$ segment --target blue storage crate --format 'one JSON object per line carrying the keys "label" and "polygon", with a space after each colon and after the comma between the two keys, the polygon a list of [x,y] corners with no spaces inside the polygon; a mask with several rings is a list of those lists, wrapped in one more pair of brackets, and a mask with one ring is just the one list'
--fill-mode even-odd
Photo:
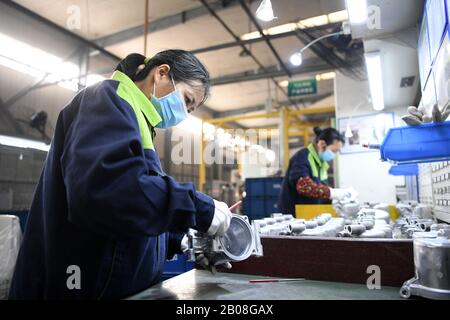
{"label": "blue storage crate", "polygon": [[267,197],[265,201],[265,211],[267,216],[269,216],[273,213],[279,213],[278,202],[278,197]]}
{"label": "blue storage crate", "polygon": [[279,177],[275,177],[273,178],[247,178],[245,184],[246,196],[249,197],[274,196],[278,196],[281,190],[283,178]]}
{"label": "blue storage crate", "polygon": [[264,179],[256,178],[251,178],[247,179],[246,178],[245,185],[246,195],[250,197],[255,197],[264,196],[265,194],[265,183]]}
{"label": "blue storage crate", "polygon": [[380,151],[382,160],[398,163],[418,163],[450,160],[450,122],[424,124],[416,126],[411,126],[395,128],[390,129],[384,140]]}
{"label": "blue storage crate", "polygon": [[244,210],[244,214],[248,216],[250,220],[254,220],[258,215],[258,217],[263,216],[266,214],[265,205],[265,198],[263,197],[248,197],[248,196],[244,198],[244,207],[243,205]]}
{"label": "blue storage crate", "polygon": [[283,178],[267,178],[265,181],[265,195],[268,196],[274,196],[278,197],[281,191],[283,180]]}
{"label": "blue storage crate", "polygon": [[189,262],[186,254],[176,254],[172,260],[166,260],[162,276],[163,280],[165,280],[178,275],[186,272],[193,269],[195,265],[193,262]]}
{"label": "blue storage crate", "polygon": [[248,216],[250,220],[263,219],[261,218],[269,217],[273,213],[279,213],[278,204],[278,197],[260,197],[254,198],[256,197],[250,198],[246,197],[244,200],[244,214]]}
{"label": "blue storage crate", "polygon": [[390,175],[397,176],[417,176],[419,172],[418,165],[419,164],[407,164],[403,165],[395,165],[390,168],[389,173]]}

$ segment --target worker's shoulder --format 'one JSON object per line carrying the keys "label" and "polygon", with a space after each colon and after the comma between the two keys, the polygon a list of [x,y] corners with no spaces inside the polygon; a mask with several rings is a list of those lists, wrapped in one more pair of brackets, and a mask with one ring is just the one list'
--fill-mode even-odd
{"label": "worker's shoulder", "polygon": [[75,116],[81,112],[87,112],[99,108],[103,111],[108,111],[105,109],[116,108],[122,109],[128,112],[128,108],[125,106],[126,102],[122,99],[121,99],[117,93],[119,82],[111,79],[107,79],[87,87],[79,91],[63,109],[61,113],[70,118]]}
{"label": "worker's shoulder", "polygon": [[299,161],[304,160],[306,160],[309,154],[309,152],[307,148],[303,148],[296,152],[292,158]]}

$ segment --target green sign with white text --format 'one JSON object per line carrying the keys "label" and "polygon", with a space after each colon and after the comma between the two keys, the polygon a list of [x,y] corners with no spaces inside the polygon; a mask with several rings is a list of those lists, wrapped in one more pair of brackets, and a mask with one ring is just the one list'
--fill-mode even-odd
{"label": "green sign with white text", "polygon": [[317,80],[315,79],[307,79],[305,80],[289,81],[288,88],[288,95],[289,97],[298,96],[302,96],[306,95],[317,94]]}

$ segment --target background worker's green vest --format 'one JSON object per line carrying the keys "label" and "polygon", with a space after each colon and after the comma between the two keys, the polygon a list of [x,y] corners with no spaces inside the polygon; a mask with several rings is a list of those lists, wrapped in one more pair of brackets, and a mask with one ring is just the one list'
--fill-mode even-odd
{"label": "background worker's green vest", "polygon": [[322,161],[317,153],[315,148],[314,148],[313,144],[310,144],[307,148],[309,152],[308,157],[308,161],[311,167],[312,174],[314,178],[318,178],[322,181],[326,181],[328,179],[328,175],[327,172],[329,168],[329,164],[325,161]]}

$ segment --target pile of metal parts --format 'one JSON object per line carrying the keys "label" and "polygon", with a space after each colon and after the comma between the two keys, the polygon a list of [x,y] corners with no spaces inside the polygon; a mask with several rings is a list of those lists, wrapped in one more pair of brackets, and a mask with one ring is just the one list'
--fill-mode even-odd
{"label": "pile of metal parts", "polygon": [[375,202],[360,204],[356,200],[345,200],[332,202],[338,215],[344,219],[345,226],[343,230],[338,233],[338,237],[367,238],[392,238],[393,234],[393,228],[390,221],[389,211],[389,207],[387,204]]}
{"label": "pile of metal parts", "polygon": [[400,295],[404,298],[408,298],[413,295],[431,299],[441,299],[450,300],[450,225],[444,224],[433,224],[430,228],[430,232],[416,232],[413,236],[415,273],[415,277],[405,282],[400,290]]}
{"label": "pile of metal parts", "polygon": [[392,238],[393,230],[392,226],[390,224],[390,220],[389,213],[385,210],[369,208],[361,208],[357,214],[357,218],[349,222],[347,221],[343,231],[339,232],[337,236],[342,237],[372,238]]}
{"label": "pile of metal parts", "polygon": [[231,219],[230,226],[225,235],[213,237],[203,233],[191,229],[188,234],[188,251],[190,261],[194,261],[197,255],[202,254],[206,256],[212,266],[220,265],[228,262],[232,263],[242,261],[247,259],[251,256],[255,256],[259,257],[263,256],[263,250],[260,239],[260,234],[258,225],[250,225],[247,216],[238,215],[234,214]]}
{"label": "pile of metal parts", "polygon": [[261,235],[281,235],[304,236],[329,237],[336,237],[339,232],[344,229],[344,218],[332,218],[332,214],[326,213],[322,214],[314,219],[310,220],[300,219],[296,219],[290,215],[284,215],[280,213],[275,213],[269,218],[261,219],[252,221],[252,225],[258,225]]}
{"label": "pile of metal parts", "polygon": [[400,213],[400,217],[396,221],[394,225],[394,232],[393,237],[396,239],[412,239],[415,233],[422,232],[427,232],[431,230],[431,226],[437,222],[432,215],[432,208],[426,205],[419,204],[416,202],[405,202],[407,203],[399,202],[396,207]]}

